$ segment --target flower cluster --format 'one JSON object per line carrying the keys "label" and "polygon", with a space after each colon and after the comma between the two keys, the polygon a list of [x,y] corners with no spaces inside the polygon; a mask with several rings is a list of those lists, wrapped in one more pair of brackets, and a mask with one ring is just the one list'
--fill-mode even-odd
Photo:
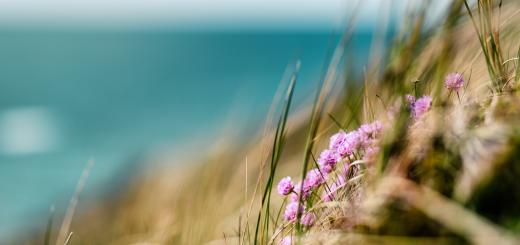
{"label": "flower cluster", "polygon": [[445,86],[448,90],[457,92],[463,87],[464,83],[463,75],[459,73],[450,73],[452,74],[448,74],[445,79]]}
{"label": "flower cluster", "polygon": [[295,221],[297,218],[297,216],[300,212],[300,214],[304,212],[305,207],[297,202],[290,202],[286,207],[286,209],[284,213],[284,218],[288,221]]}
{"label": "flower cluster", "polygon": [[[310,170],[307,173],[303,181],[293,184],[291,177],[286,177],[281,179],[277,187],[278,191],[281,195],[288,196],[290,201],[285,208],[284,217],[286,221],[293,222],[297,220],[298,215],[301,215],[300,223],[304,226],[309,227],[315,223],[316,219],[316,215],[312,212],[307,211],[308,200],[314,195],[320,197],[318,192],[321,186],[326,186],[323,190],[321,197],[323,201],[331,201],[335,199],[337,191],[346,185],[351,162],[358,160],[364,160],[366,156],[375,154],[378,150],[376,142],[382,130],[382,125],[380,121],[376,121],[372,123],[361,125],[358,129],[348,132],[341,130],[330,138],[329,148],[322,151],[317,161],[318,167]],[[342,167],[337,175],[333,174],[339,163]]]}
{"label": "flower cluster", "polygon": [[[295,222],[299,219],[300,224],[304,227],[309,227],[313,226],[317,219],[316,213],[312,210],[311,206],[316,203],[316,198],[320,199],[325,202],[330,202],[339,198],[339,191],[348,184],[350,178],[352,178],[359,169],[357,164],[367,164],[372,163],[379,152],[378,142],[381,137],[383,127],[381,122],[376,120],[372,123],[363,124],[358,128],[349,132],[342,130],[331,136],[328,148],[322,151],[317,160],[317,167],[308,171],[303,180],[295,184],[292,181],[291,177],[286,177],[281,179],[277,187],[278,191],[281,195],[288,196],[289,202],[285,207],[284,219],[289,222]],[[432,97],[426,95],[417,98],[412,95],[406,95],[405,97],[412,119],[419,119],[425,115],[432,107]],[[463,87],[465,82],[462,74],[456,73],[451,73],[446,76],[444,84],[447,90],[458,92]],[[295,240],[293,236],[286,236],[281,239],[281,244],[288,245]],[[391,115],[400,111],[396,110],[388,114]]]}
{"label": "flower cluster", "polygon": [[283,195],[287,195],[291,193],[293,191],[294,187],[294,186],[292,183],[291,177],[287,176],[289,177],[286,177],[281,180],[280,181],[277,187],[279,194]]}
{"label": "flower cluster", "polygon": [[431,97],[426,95],[416,99],[415,96],[410,95],[406,95],[405,97],[408,103],[410,109],[411,115],[413,118],[418,119],[423,116],[426,112],[428,112],[430,108],[432,103],[432,99]]}

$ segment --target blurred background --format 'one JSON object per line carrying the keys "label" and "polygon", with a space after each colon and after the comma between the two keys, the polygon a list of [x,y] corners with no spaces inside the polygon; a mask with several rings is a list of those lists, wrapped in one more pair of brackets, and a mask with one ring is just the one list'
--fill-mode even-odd
{"label": "blurred background", "polygon": [[[296,101],[299,106],[311,99],[332,49],[350,17],[345,14],[357,7],[359,1],[339,0],[221,0],[217,1],[203,0],[146,0],[126,1],[82,0],[78,1],[58,0],[0,1],[0,241],[12,235],[45,226],[51,206],[60,211],[65,209],[88,159],[95,161],[80,202],[82,207],[119,190],[144,169],[154,167],[154,162],[164,154],[188,156],[194,152],[203,154],[207,146],[221,136],[223,128],[231,126],[242,138],[253,134],[261,124],[280,81],[288,64],[300,60],[302,65],[299,81],[296,88]],[[353,38],[345,62],[355,68],[353,75],[359,75],[367,62],[373,33],[383,22],[389,32],[398,27],[394,23],[405,12],[407,1],[363,0],[357,14]]]}

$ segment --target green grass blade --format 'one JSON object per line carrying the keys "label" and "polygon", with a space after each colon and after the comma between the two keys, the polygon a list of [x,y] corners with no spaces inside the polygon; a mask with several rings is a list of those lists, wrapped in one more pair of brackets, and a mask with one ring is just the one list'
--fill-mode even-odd
{"label": "green grass blade", "polygon": [[[258,215],[256,224],[254,240],[254,244],[258,244],[258,239],[263,211],[265,206],[264,220],[264,234],[267,234],[269,226],[268,226],[270,214],[269,215],[270,207],[270,201],[272,186],[274,182],[274,177],[283,148],[286,126],[287,121],[294,92],[295,85],[297,80],[297,76],[299,69],[299,61],[296,66],[296,69],[291,78],[290,84],[289,84],[284,102],[284,106],[278,122],[273,143],[270,166],[270,171],[267,183],[264,189],[261,202],[261,207]],[[267,235],[266,235],[262,238],[267,238]]]}

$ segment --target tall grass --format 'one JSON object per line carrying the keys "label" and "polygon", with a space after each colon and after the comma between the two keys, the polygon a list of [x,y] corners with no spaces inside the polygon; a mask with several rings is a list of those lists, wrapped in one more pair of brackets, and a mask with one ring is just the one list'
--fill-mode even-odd
{"label": "tall grass", "polygon": [[[320,207],[325,203],[318,200],[321,193],[328,192],[338,177],[337,173],[329,174],[323,185],[319,184],[311,189],[311,197],[304,201],[304,190],[309,166],[316,166],[322,175],[322,168],[316,164],[309,164],[323,114],[323,97],[318,96],[313,106],[308,134],[303,154],[302,172],[297,195],[298,207],[305,202],[307,212],[319,215],[310,228],[302,229],[302,212],[297,210],[297,219],[289,218],[275,230],[271,238],[268,233],[262,233],[267,238],[259,240],[266,245],[278,240],[280,243],[310,241],[313,233],[324,235],[333,230],[351,233],[377,234],[448,237],[453,242],[514,244],[520,241],[508,228],[489,222],[486,216],[478,213],[479,208],[473,209],[479,203],[464,202],[456,198],[458,188],[466,181],[460,177],[467,174],[467,165],[471,163],[460,149],[474,143],[464,137],[471,137],[473,128],[478,127],[479,123],[463,121],[457,127],[464,132],[451,132],[444,129],[454,130],[457,123],[441,120],[446,117],[464,121],[469,113],[478,121],[478,110],[489,111],[495,108],[485,106],[474,108],[475,98],[461,97],[457,90],[458,105],[450,100],[451,91],[444,79],[449,72],[463,71],[452,60],[458,52],[456,33],[459,24],[464,18],[462,11],[464,6],[478,38],[487,73],[491,81],[491,96],[506,90],[512,91],[511,77],[517,79],[518,67],[509,70],[503,55],[499,26],[502,2],[496,3],[490,0],[478,0],[476,4],[477,16],[468,1],[453,1],[440,28],[433,30],[424,29],[424,23],[428,10],[428,5],[420,6],[407,20],[406,33],[398,36],[391,49],[388,66],[380,77],[375,76],[376,84],[365,83],[363,88],[354,91],[363,91],[363,110],[350,110],[350,118],[374,118],[383,120],[386,126],[384,135],[379,141],[380,151],[372,164],[360,157],[366,152],[356,152],[337,163],[347,164],[351,171],[360,173],[346,176],[351,179],[341,187],[347,191],[331,203],[340,209]],[[412,104],[410,110],[404,97],[411,93],[417,97],[427,94],[433,95],[433,107],[425,118],[419,119]],[[339,130],[347,130],[348,126],[344,126],[329,113],[329,117]],[[418,60],[422,54],[434,49],[427,60]],[[345,207],[354,208],[355,215],[345,215]],[[398,188],[392,188],[392,181],[403,182]],[[464,95],[468,92],[469,78],[464,87]],[[492,209],[503,209],[504,205],[496,204]],[[406,203],[411,208],[395,208]],[[382,106],[375,106],[375,96]],[[287,212],[293,211],[285,201]],[[469,96],[483,93],[471,91]],[[474,188],[475,193],[465,194],[479,196]],[[484,164],[492,165],[496,164],[491,161]],[[281,234],[289,234],[283,240]],[[435,44],[427,43],[434,39]],[[268,185],[273,188],[272,180]],[[507,164],[518,164],[514,161]],[[486,85],[485,81],[478,85]]]}
{"label": "tall grass", "polygon": [[494,17],[496,5],[497,3],[499,15],[500,13],[502,5],[502,1],[498,2],[491,0],[477,0],[476,7],[476,14],[474,14],[475,11],[470,7],[467,0],[464,0],[464,4],[477,33],[477,34],[487,66],[489,75],[493,83],[494,89],[500,92],[503,90],[505,85],[507,85],[507,81],[504,63],[500,43],[500,37],[499,24]]}
{"label": "tall grass", "polygon": [[[298,65],[290,72],[278,105],[269,116],[268,130],[249,145],[221,147],[202,159],[200,164],[193,168],[152,173],[136,184],[114,204],[109,204],[77,218],[78,223],[70,225],[75,241],[94,241],[99,244],[157,243],[162,244],[279,244],[284,237],[291,237],[293,243],[328,244],[457,244],[464,243],[487,244],[518,244],[520,229],[520,183],[519,155],[520,149],[520,44],[520,6],[518,1],[479,0],[472,2],[461,0],[452,2],[441,19],[433,25],[426,23],[430,10],[426,2],[404,17],[403,30],[397,34],[384,56],[374,55],[362,81],[341,85],[342,61],[348,55],[346,47],[353,30],[349,24],[333,53],[327,70],[319,84],[313,104],[292,115],[291,107],[297,79]],[[343,156],[327,174],[320,152],[328,147],[330,135],[363,131],[363,126],[376,120],[382,124],[381,134],[374,134],[370,147],[356,149],[352,154]],[[273,193],[279,180],[287,174],[301,180],[296,200]],[[314,186],[309,197],[304,198],[304,180],[308,178],[310,169],[317,169],[324,181]],[[459,73],[464,79],[464,86],[455,90],[444,83],[448,73]],[[285,209],[292,202],[306,205],[304,212],[298,210],[294,219],[285,219]],[[316,215],[313,224],[303,224],[304,216],[310,213]],[[417,104],[419,100],[429,96],[433,99],[431,104]],[[329,200],[327,196],[334,188],[335,196]],[[415,95],[412,103],[406,95]]]}
{"label": "tall grass", "polygon": [[[257,218],[254,239],[254,244],[258,244],[258,239],[260,228],[260,226],[263,226],[261,237],[265,239],[261,243],[265,243],[268,238],[270,218],[272,218],[270,213],[271,193],[273,188],[274,178],[279,160],[283,149],[284,141],[286,134],[286,125],[292,100],[297,78],[297,74],[299,70],[299,62],[296,66],[296,70],[291,77],[289,85],[284,101],[283,110],[278,121],[272,146],[269,174],[267,182],[264,189],[261,201],[261,207]],[[264,216],[264,221],[261,223],[262,216]]]}

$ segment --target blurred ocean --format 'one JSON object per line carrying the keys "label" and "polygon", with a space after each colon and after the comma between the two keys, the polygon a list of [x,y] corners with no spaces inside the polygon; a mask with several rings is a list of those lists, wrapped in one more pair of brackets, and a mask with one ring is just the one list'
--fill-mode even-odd
{"label": "blurred ocean", "polygon": [[[0,241],[18,231],[45,226],[51,205],[55,205],[57,210],[65,210],[86,161],[93,158],[96,162],[90,174],[82,203],[94,200],[96,195],[106,194],[123,183],[128,174],[157,148],[175,149],[197,138],[206,137],[213,140],[229,114],[240,115],[238,125],[255,125],[264,117],[287,64],[299,58],[302,63],[295,99],[302,101],[313,93],[321,74],[327,53],[331,47],[331,32],[213,32],[209,33],[156,31],[20,31],[0,30]],[[358,32],[347,59],[358,67],[364,65],[371,38],[369,33]]]}

